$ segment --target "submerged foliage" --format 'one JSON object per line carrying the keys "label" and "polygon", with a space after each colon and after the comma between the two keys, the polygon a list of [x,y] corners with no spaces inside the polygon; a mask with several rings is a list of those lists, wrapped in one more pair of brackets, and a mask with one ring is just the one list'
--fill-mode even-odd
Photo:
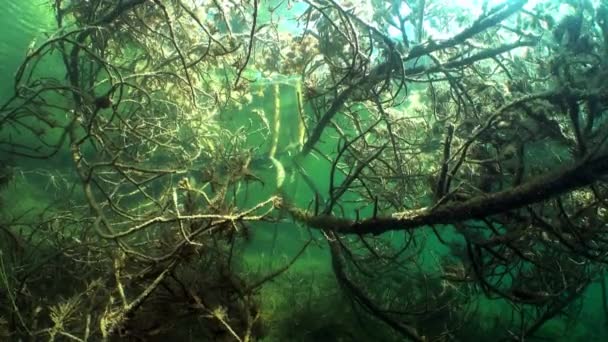
{"label": "submerged foliage", "polygon": [[[584,292],[597,281],[606,300],[603,270],[608,256],[607,196],[608,148],[608,6],[584,0],[530,4],[523,0],[484,2],[478,11],[450,6],[441,1],[352,1],[56,0],[50,2],[57,29],[31,45],[14,78],[14,94],[0,105],[0,150],[14,165],[5,195],[22,198],[20,205],[2,202],[0,276],[0,337],[60,340],[262,340],[395,340],[434,341],[478,339],[488,336],[520,340],[546,334],[546,324],[576,324]],[[330,283],[293,270],[294,264],[310,262],[311,257],[337,280]],[[481,311],[491,301],[504,315]],[[8,183],[9,173],[0,169],[0,187]],[[269,254],[270,267],[252,268]]]}

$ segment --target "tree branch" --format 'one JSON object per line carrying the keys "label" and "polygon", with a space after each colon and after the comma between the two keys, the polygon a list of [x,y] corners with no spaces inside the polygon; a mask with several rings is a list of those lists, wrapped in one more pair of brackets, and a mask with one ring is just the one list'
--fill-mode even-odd
{"label": "tree branch", "polygon": [[312,215],[305,211],[285,206],[294,218],[307,224],[312,228],[323,229],[328,229],[338,233],[351,234],[372,234],[377,235],[388,231],[403,230],[420,227],[425,225],[448,224],[486,217],[525,207],[591,184],[608,172],[608,153],[594,158],[589,156],[577,163],[559,171],[540,176],[521,185],[502,191],[478,196],[462,202],[455,202],[433,208],[422,208],[393,214],[391,217],[381,217],[371,218],[359,221],[327,215]]}

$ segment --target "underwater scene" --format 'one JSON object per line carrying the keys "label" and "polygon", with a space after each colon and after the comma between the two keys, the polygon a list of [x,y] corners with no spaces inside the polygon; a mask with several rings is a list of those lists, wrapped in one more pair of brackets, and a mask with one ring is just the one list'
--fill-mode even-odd
{"label": "underwater scene", "polygon": [[266,342],[399,341],[608,341],[608,3],[604,0],[479,0],[463,1],[415,0],[0,0],[0,221],[0,341],[262,341]]}

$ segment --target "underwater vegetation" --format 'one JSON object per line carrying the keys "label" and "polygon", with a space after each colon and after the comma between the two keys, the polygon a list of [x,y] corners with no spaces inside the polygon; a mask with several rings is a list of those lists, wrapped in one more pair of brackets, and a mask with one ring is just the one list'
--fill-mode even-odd
{"label": "underwater vegetation", "polygon": [[[592,0],[547,1],[468,1],[469,5],[435,0],[390,1],[370,0],[121,0],[51,0],[34,7],[44,25],[25,49],[2,65],[15,65],[0,97],[0,341],[528,341],[608,341],[608,293],[605,275],[608,253],[608,4]],[[9,7],[28,19],[29,1]]]}

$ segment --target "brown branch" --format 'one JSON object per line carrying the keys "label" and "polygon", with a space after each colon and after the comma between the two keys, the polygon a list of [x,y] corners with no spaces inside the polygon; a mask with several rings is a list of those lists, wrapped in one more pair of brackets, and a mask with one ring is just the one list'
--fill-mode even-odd
{"label": "brown branch", "polygon": [[250,39],[245,60],[243,64],[239,69],[234,83],[234,87],[237,87],[239,81],[242,73],[247,66],[250,59],[252,50],[254,43],[254,37],[255,33],[258,14],[258,1],[254,0],[253,9],[253,19],[251,27],[250,35]]}
{"label": "brown branch", "polygon": [[507,44],[505,44],[495,48],[487,49],[482,50],[468,57],[452,61],[449,61],[443,64],[438,64],[431,66],[418,66],[406,69],[406,75],[414,75],[423,73],[428,74],[451,69],[456,69],[472,65],[479,61],[492,58],[521,47],[529,47],[534,46],[539,42],[530,40],[526,40]]}
{"label": "brown branch", "polygon": [[154,0],[155,4],[160,8],[163,13],[165,17],[170,36],[170,40],[172,44],[176,50],[178,56],[184,70],[184,74],[188,84],[191,94],[192,98],[192,102],[196,108],[197,104],[197,98],[188,68],[189,63],[187,63],[186,58],[179,45],[173,28],[172,19],[167,10],[160,0]]}
{"label": "brown branch", "polygon": [[540,176],[518,186],[505,190],[489,194],[484,194],[462,202],[451,203],[433,208],[422,208],[394,214],[390,217],[377,217],[358,221],[327,215],[312,215],[304,211],[286,206],[294,218],[308,224],[311,228],[328,229],[338,233],[353,234],[381,234],[388,231],[403,230],[421,227],[425,225],[442,224],[450,224],[463,221],[482,218],[522,208],[594,183],[597,179],[608,172],[608,153],[597,157],[587,157],[576,163],[556,172]]}
{"label": "brown branch", "polygon": [[[394,58],[390,58],[389,60],[374,67],[370,73],[359,81],[354,83],[342,91],[333,101],[330,107],[321,118],[317,124],[300,152],[300,156],[305,156],[312,151],[315,145],[319,140],[325,128],[344,105],[354,91],[358,89],[364,92],[368,91],[374,87],[378,82],[386,80],[397,67]],[[477,19],[471,26],[447,40],[424,45],[418,45],[411,49],[408,55],[404,59],[405,61],[417,58],[435,51],[446,49],[462,43],[471,37],[486,30],[496,25],[508,17],[522,8],[527,1],[523,0],[518,0],[511,3],[502,5],[491,11],[491,14]]]}
{"label": "brown branch", "polygon": [[446,125],[446,132],[444,140],[443,153],[443,160],[441,164],[441,170],[436,184],[435,195],[436,199],[439,200],[450,190],[446,188],[446,184],[448,184],[448,179],[447,179],[449,167],[449,161],[451,157],[451,148],[454,131],[454,127],[451,125]]}
{"label": "brown branch", "polygon": [[[77,45],[74,46],[69,54],[69,62],[66,58],[65,62],[70,63],[65,66],[68,71],[68,77],[71,85],[76,89],[80,89],[80,82],[78,78],[80,74],[78,62],[79,62],[79,54],[81,47],[77,44],[82,44],[90,35],[95,30],[111,23],[124,13],[146,2],[146,0],[131,0],[127,1],[119,1],[118,3],[113,9],[96,21],[89,27],[79,33],[76,39]],[[82,99],[82,95],[73,92],[74,99],[77,105],[80,106]]]}
{"label": "brown branch", "polygon": [[354,284],[348,276],[345,270],[345,266],[343,262],[342,250],[338,241],[332,232],[326,232],[327,236],[331,238],[328,241],[332,258],[332,267],[339,283],[344,289],[350,293],[357,302],[369,311],[372,315],[403,335],[414,341],[425,341],[424,337],[419,335],[415,328],[406,323],[399,320],[395,319],[384,310],[376,305],[373,300],[368,297],[361,289]]}

